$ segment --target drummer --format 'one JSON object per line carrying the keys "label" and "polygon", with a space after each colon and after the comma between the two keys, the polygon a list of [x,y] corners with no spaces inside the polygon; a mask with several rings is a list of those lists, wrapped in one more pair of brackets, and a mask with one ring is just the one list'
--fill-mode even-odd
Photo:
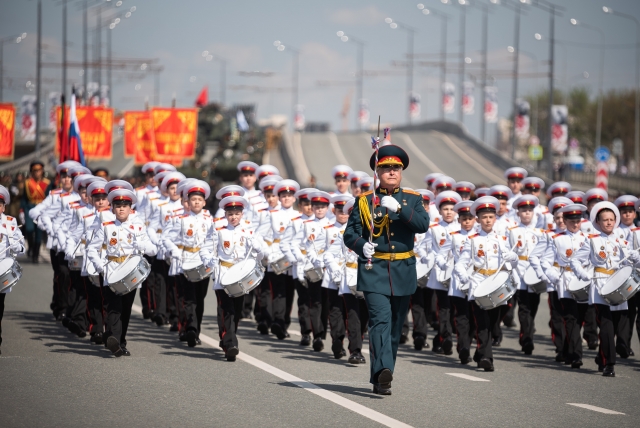
{"label": "drummer", "polygon": [[199,254],[204,265],[208,267],[216,267],[217,273],[214,280],[214,288],[218,303],[218,326],[221,345],[227,361],[235,361],[239,351],[236,332],[243,308],[244,296],[230,297],[222,285],[222,279],[232,266],[249,257],[254,257],[258,263],[264,256],[262,241],[252,237],[252,233],[241,226],[241,220],[243,216],[243,210],[250,208],[249,203],[243,196],[227,196],[219,202],[224,209],[228,225],[217,231],[208,230],[207,242],[213,242],[214,246],[207,245],[202,247]]}
{"label": "drummer", "polygon": [[[464,285],[469,283],[469,300],[473,302],[472,311],[476,324],[476,334],[477,348],[473,359],[478,363],[478,367],[488,371],[494,371],[493,356],[491,338],[491,327],[499,320],[500,312],[499,307],[488,310],[482,309],[475,301],[474,293],[478,284],[497,272],[506,263],[515,264],[518,260],[518,255],[507,248],[506,237],[495,231],[494,227],[500,203],[495,197],[485,196],[476,200],[471,208],[471,214],[475,215],[481,227],[480,232],[470,235],[465,243],[459,259],[455,265],[454,272],[457,281]],[[468,270],[473,267],[474,272],[469,275]],[[505,301],[502,305],[507,305]]]}
{"label": "drummer", "polygon": [[511,192],[511,197],[506,204],[511,211],[513,207],[513,202],[522,195],[521,191],[523,187],[523,180],[528,177],[528,172],[524,168],[518,167],[512,167],[507,169],[504,173],[504,177],[507,181],[507,185]]}
{"label": "drummer", "polygon": [[[439,223],[432,223],[428,232],[429,238],[424,239],[425,245],[428,241],[432,247],[425,250],[436,254],[434,271],[430,274],[426,287],[434,291],[437,301],[438,332],[434,338],[432,351],[439,354],[451,355],[453,344],[452,338],[453,328],[451,324],[450,307],[450,302],[448,294],[448,285],[444,283],[447,269],[451,264],[453,257],[450,251],[441,253],[441,248],[449,238],[449,233],[460,230],[460,223],[455,221],[456,213],[453,207],[463,199],[455,192],[450,190],[441,192],[436,196],[435,205],[439,212],[441,220]],[[449,186],[448,177],[442,176],[437,178],[434,184],[437,189],[443,187],[452,187],[455,183]]]}
{"label": "drummer", "polygon": [[[0,238],[4,238],[0,242],[0,261],[10,258],[15,258],[16,256],[24,253],[24,239],[19,227],[15,218],[4,214],[5,208],[10,202],[10,193],[4,186],[0,186]],[[0,292],[0,347],[2,343],[2,329],[1,327],[4,309],[6,294],[10,292],[13,286]]]}
{"label": "drummer", "polygon": [[[109,286],[110,275],[133,255],[140,254],[155,255],[156,248],[149,239],[144,225],[137,217],[130,218],[132,206],[136,201],[136,197],[132,190],[125,189],[111,190],[108,196],[108,200],[111,205],[115,219],[111,221],[103,222],[101,227],[97,229],[87,248],[87,255],[97,272],[103,275],[104,281],[103,294],[107,318],[106,322],[107,330],[106,346],[115,357],[127,356],[131,355],[127,348],[126,336],[133,303],[135,299],[136,289],[122,295],[117,295]],[[106,266],[103,259],[100,254],[102,247],[106,245]]]}
{"label": "drummer", "polygon": [[[435,196],[430,202],[429,210],[427,210],[431,223],[438,223],[440,220],[440,216],[438,211],[435,205]],[[433,185],[437,178],[445,175],[442,173],[431,173],[425,176],[424,180],[427,185],[427,189],[431,191],[435,192],[435,188]]]}
{"label": "drummer", "polygon": [[350,173],[348,178],[350,182],[350,186],[351,194],[355,197],[359,196],[362,192],[358,182],[362,178],[367,177],[370,175],[363,171],[354,171]]}
{"label": "drummer", "polygon": [[[458,354],[461,364],[465,365],[471,362],[470,353],[471,340],[473,335],[470,329],[470,306],[467,300],[467,291],[461,288],[462,285],[456,275],[452,275],[448,292],[448,294],[451,304],[455,311],[454,317],[457,336],[457,348]],[[470,235],[475,234],[476,224],[476,220],[475,216],[471,214],[471,208],[474,202],[470,200],[465,200],[456,203],[453,209],[457,213],[460,226],[460,230],[450,232],[447,237],[447,241],[440,247],[439,257],[444,257],[449,251],[453,256],[453,264],[457,263],[459,259],[464,246]]]}
{"label": "drummer", "polygon": [[374,182],[374,178],[372,177],[367,176],[360,178],[357,183],[359,190],[359,194],[361,194],[371,190],[373,187]]}
{"label": "drummer", "polygon": [[466,181],[458,181],[455,185],[454,191],[459,194],[463,202],[471,199],[471,195],[476,188],[476,187],[473,183]]}
{"label": "drummer", "polygon": [[210,215],[204,209],[205,202],[210,194],[210,186],[202,180],[192,180],[188,186],[183,188],[183,194],[187,195],[189,202],[189,212],[181,216],[169,225],[169,229],[162,235],[162,244],[171,258],[171,265],[169,274],[176,277],[175,280],[181,282],[181,289],[183,293],[183,302],[186,320],[181,336],[181,340],[186,340],[189,347],[194,347],[201,343],[199,338],[204,310],[204,300],[208,291],[209,277],[192,283],[179,274],[183,274],[185,265],[197,267],[201,260],[200,253],[204,251],[211,252],[216,245],[213,221]]}
{"label": "drummer", "polygon": [[[600,330],[600,346],[596,361],[599,371],[603,371],[603,376],[611,377],[615,376],[616,351],[628,346],[625,335],[618,335],[616,344],[615,336],[616,324],[627,322],[627,301],[619,305],[612,306],[603,298],[601,291],[610,278],[620,267],[640,262],[640,256],[637,251],[630,248],[627,241],[618,237],[614,232],[620,221],[620,214],[618,209],[612,202],[603,201],[591,206],[590,221],[597,226],[601,233],[589,235],[590,246],[584,245],[576,254],[576,260],[584,260],[588,254],[589,260],[595,268],[595,273],[589,293],[589,303],[594,305],[597,315],[597,320]],[[572,263],[572,267],[578,278],[584,281],[591,280],[590,274],[578,263]]]}

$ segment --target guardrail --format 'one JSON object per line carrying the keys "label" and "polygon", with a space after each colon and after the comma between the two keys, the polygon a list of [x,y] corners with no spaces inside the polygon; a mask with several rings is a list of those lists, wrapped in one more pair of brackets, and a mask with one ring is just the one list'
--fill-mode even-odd
{"label": "guardrail", "polygon": [[[608,178],[608,183],[609,189],[618,191],[627,194],[640,195],[640,178],[631,176],[628,177],[616,175],[610,175]],[[571,183],[578,183],[593,187],[595,184],[595,173],[585,172],[569,169],[562,173],[562,179]]]}

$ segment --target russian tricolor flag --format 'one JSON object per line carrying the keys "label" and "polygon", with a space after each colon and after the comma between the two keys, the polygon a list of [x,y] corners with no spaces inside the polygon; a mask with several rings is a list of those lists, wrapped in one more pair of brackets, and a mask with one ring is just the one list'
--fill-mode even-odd
{"label": "russian tricolor flag", "polygon": [[68,160],[74,160],[80,163],[84,166],[86,166],[85,156],[82,147],[82,143],[80,135],[80,130],[76,113],[76,101],[75,88],[72,94],[70,106],[70,116],[69,120],[70,126],[68,134],[68,143],[69,145]]}

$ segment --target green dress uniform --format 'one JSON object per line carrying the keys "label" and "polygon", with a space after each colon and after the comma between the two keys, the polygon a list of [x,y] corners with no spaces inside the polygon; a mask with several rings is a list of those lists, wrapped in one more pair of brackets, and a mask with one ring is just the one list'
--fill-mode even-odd
{"label": "green dress uniform", "polygon": [[[370,316],[369,323],[370,363],[371,374],[370,381],[374,385],[378,383],[377,377],[384,368],[393,372],[402,328],[409,306],[410,298],[417,288],[416,261],[413,250],[415,234],[428,232],[429,226],[429,216],[423,206],[421,194],[411,190],[397,188],[389,195],[386,189],[378,188],[376,192],[376,207],[374,213],[374,234],[373,243],[378,244],[371,261],[373,266],[368,270],[363,248],[370,236],[369,224],[373,191],[367,192],[359,197],[350,215],[344,234],[344,244],[359,255],[358,266],[358,290],[363,292]],[[379,205],[381,198],[390,195],[401,205],[399,211],[394,213]],[[380,149],[380,153],[396,150],[401,150],[406,159],[402,163],[405,168],[408,164],[408,158],[403,150],[396,146],[385,146]]]}

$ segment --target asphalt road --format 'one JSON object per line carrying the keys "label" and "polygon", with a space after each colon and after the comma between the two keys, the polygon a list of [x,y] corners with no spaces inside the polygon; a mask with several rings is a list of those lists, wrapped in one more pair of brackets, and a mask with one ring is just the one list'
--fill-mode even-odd
{"label": "asphalt road", "polygon": [[[640,377],[640,362],[636,359],[621,360],[616,367],[617,378],[603,378],[596,370],[594,351],[586,351],[582,370],[573,370],[553,361],[545,294],[538,314],[535,352],[525,357],[517,345],[517,330],[506,329],[503,346],[495,351],[495,373],[479,372],[473,365],[461,366],[454,356],[435,355],[430,350],[416,351],[409,345],[401,345],[390,398],[371,394],[368,366],[354,366],[332,357],[328,342],[323,353],[300,347],[292,324],[292,337],[283,341],[258,334],[252,321],[240,323],[240,354],[237,362],[227,362],[219,349],[215,313],[215,296],[211,290],[206,299],[203,345],[192,349],[178,341],[176,334],[142,319],[140,313],[133,313],[127,344],[132,356],[115,359],[102,347],[73,336],[50,316],[49,308],[52,273],[50,266],[24,264],[24,276],[13,292],[6,297],[0,365],[0,427],[97,426],[258,426],[263,427],[306,426],[465,426],[484,427],[507,426],[578,426],[582,427],[637,426]],[[633,345],[640,352],[636,335]]]}
{"label": "asphalt road", "polygon": [[[403,185],[416,189],[425,187],[424,178],[428,173],[441,172],[450,176],[459,181],[470,181],[478,186],[482,184],[486,185],[501,184],[505,182],[502,171],[488,162],[476,151],[465,142],[453,136],[435,131],[405,132],[392,131],[392,142],[406,150],[410,158],[410,164],[403,174]],[[372,153],[369,134],[363,133],[350,133],[338,134],[330,133],[308,133],[302,135],[302,146],[307,164],[312,174],[316,176],[319,184],[327,188],[334,188],[330,170],[335,164],[346,163],[355,170],[360,170],[370,173],[369,160]]]}

